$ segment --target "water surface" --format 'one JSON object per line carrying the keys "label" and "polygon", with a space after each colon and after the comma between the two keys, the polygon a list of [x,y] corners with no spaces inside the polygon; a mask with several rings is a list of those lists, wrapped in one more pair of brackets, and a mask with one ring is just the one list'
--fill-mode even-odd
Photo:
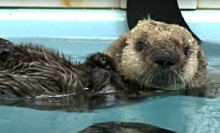
{"label": "water surface", "polygon": [[[76,133],[86,127],[96,122],[119,121],[127,121],[140,122],[154,125],[173,130],[182,133],[216,133],[220,132],[220,98],[213,99],[182,96],[170,96],[170,97],[148,100],[124,106],[119,106],[112,108],[101,109],[90,112],[81,112],[47,111],[27,108],[4,106],[0,106],[0,132],[3,133]],[[67,55],[72,56],[83,62],[86,55],[96,52],[105,50],[113,40],[95,42],[87,41],[79,41],[60,39],[55,39],[23,38],[19,39],[13,38],[8,39],[14,42],[29,41],[43,44],[49,47],[57,48],[62,51]],[[220,50],[220,45],[216,44],[201,44],[207,56],[209,65],[209,74],[215,76],[215,78],[220,84],[220,55],[218,51]]]}

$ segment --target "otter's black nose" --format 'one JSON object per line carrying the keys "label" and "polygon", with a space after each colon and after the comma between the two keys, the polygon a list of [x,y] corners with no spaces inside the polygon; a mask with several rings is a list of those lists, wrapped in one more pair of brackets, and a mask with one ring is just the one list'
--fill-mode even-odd
{"label": "otter's black nose", "polygon": [[172,66],[176,64],[176,62],[173,56],[168,52],[163,52],[162,54],[158,55],[155,57],[154,58],[154,62],[160,66],[163,67],[168,67]]}

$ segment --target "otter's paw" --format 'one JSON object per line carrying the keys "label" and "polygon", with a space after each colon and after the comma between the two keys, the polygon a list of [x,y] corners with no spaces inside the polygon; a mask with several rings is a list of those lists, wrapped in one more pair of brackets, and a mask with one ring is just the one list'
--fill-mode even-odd
{"label": "otter's paw", "polygon": [[13,45],[10,41],[0,38],[0,55],[4,53],[5,52],[10,52],[13,46]]}
{"label": "otter's paw", "polygon": [[121,78],[116,72],[110,71],[103,69],[97,68],[99,69],[91,69],[91,74],[92,76],[91,81],[91,85],[93,89],[94,92],[97,93],[101,93],[114,92],[118,90],[124,90],[125,87],[123,82]]}
{"label": "otter's paw", "polygon": [[95,54],[94,54],[88,57],[87,58],[86,63],[85,61],[86,65],[87,65],[92,68],[101,68],[103,69],[116,71],[116,67],[115,69],[116,65],[115,66],[114,62],[108,55],[101,53],[97,53]]}

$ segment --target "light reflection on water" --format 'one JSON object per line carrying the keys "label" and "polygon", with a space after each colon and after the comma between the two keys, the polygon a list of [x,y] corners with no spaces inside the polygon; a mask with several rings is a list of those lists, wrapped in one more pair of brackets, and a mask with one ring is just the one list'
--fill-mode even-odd
{"label": "light reflection on water", "polygon": [[[146,100],[139,103],[119,107],[96,110],[92,112],[74,113],[75,112],[70,113],[59,111],[41,111],[32,109],[24,108],[0,106],[0,131],[3,133],[53,133],[74,133],[96,122],[117,121],[129,121],[146,123],[174,130],[183,133],[213,133],[220,132],[220,98],[212,99],[181,96],[172,96],[164,98],[152,100],[150,101]],[[67,40],[39,39],[35,38],[17,39],[13,38],[9,40],[16,42],[25,41],[41,42],[40,43],[50,47],[58,48],[66,53],[66,55],[70,55],[82,61],[85,59],[85,56],[95,52],[102,51],[106,49],[112,41],[92,42],[84,42]],[[209,67],[209,74],[215,77],[216,81],[220,83],[220,55],[219,53],[220,45],[208,44],[201,44],[207,56]]]}

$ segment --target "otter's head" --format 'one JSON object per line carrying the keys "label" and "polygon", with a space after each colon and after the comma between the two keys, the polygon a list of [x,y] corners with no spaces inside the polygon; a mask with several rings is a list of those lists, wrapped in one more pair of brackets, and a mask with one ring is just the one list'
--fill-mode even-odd
{"label": "otter's head", "polygon": [[114,59],[117,65],[118,72],[124,77],[129,80],[137,82],[141,86],[153,88],[158,88],[162,89],[171,90],[183,89],[187,87],[192,88],[197,87],[206,81],[207,67],[206,57],[201,48],[197,42],[193,37],[189,31],[182,27],[177,25],[172,24],[168,24],[161,22],[150,20],[144,20],[140,22],[139,21],[138,25],[129,32],[127,34],[123,35],[110,46],[104,53],[108,55]]}

